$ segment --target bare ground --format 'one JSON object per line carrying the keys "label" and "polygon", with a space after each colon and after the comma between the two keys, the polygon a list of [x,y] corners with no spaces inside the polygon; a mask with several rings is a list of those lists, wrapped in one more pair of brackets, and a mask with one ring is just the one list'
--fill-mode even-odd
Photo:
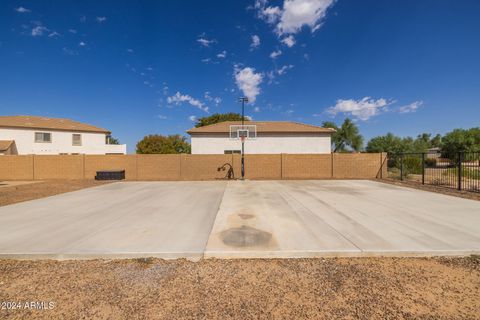
{"label": "bare ground", "polygon": [[389,178],[385,178],[383,179],[375,179],[372,181],[387,183],[400,186],[407,187],[433,192],[469,199],[474,200],[480,200],[480,192],[464,191],[465,190],[460,191],[453,188],[439,186],[429,185],[423,185],[418,182],[405,180],[403,181],[397,179]]}
{"label": "bare ground", "polygon": [[41,301],[54,303],[54,308],[47,310],[18,309],[14,310],[0,310],[0,318],[71,319],[240,319],[288,319],[299,318],[322,319],[478,319],[480,314],[480,258],[476,257],[461,258],[351,258],[252,260],[202,260],[196,263],[183,260],[166,261],[154,259],[69,261],[34,261],[0,260],[0,301]]}
{"label": "bare ground", "polygon": [[0,189],[0,206],[3,206],[20,202],[42,198],[54,195],[78,190],[101,185],[110,182],[106,181],[86,180],[51,180],[46,181],[18,184],[13,184],[10,186],[2,186]]}

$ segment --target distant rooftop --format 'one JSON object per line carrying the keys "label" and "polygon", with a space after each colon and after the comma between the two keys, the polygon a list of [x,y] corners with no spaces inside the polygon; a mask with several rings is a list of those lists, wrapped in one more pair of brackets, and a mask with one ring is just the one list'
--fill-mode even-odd
{"label": "distant rooftop", "polygon": [[11,140],[0,140],[0,151],[4,151],[8,150],[13,143],[15,141]]}
{"label": "distant rooftop", "polygon": [[43,129],[67,131],[93,132],[98,133],[105,133],[109,135],[110,131],[102,128],[68,119],[56,118],[43,117],[37,116],[30,116],[18,115],[16,116],[0,116],[0,127],[15,128]]}
{"label": "distant rooftop", "polygon": [[[328,133],[332,133],[336,131],[330,128],[326,128],[318,126],[295,122],[287,121],[245,121],[245,125],[257,125],[257,133]],[[186,132],[190,134],[203,133],[230,133],[230,125],[242,125],[241,121],[226,121],[218,123],[191,129]]]}

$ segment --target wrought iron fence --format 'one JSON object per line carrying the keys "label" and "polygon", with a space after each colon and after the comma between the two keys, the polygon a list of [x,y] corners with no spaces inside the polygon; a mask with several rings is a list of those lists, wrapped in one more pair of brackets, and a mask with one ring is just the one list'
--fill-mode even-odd
{"label": "wrought iron fence", "polygon": [[388,176],[395,179],[442,187],[451,188],[473,192],[480,192],[480,152],[432,152],[430,153],[412,153],[392,154],[388,156],[387,164],[388,168]]}

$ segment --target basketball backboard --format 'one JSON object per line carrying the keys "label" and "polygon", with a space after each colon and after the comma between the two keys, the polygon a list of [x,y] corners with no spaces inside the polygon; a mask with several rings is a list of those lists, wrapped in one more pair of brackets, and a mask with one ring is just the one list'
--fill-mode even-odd
{"label": "basketball backboard", "polygon": [[252,125],[250,124],[248,125],[230,125],[230,139],[243,140],[255,139],[257,136],[257,130],[256,125]]}

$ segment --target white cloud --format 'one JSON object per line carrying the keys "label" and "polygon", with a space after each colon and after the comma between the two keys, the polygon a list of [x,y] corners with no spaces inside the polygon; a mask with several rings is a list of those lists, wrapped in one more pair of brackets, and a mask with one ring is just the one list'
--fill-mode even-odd
{"label": "white cloud", "polygon": [[226,58],[227,54],[227,50],[226,52],[225,50],[217,54],[217,58],[223,59]]}
{"label": "white cloud", "polygon": [[254,108],[254,112],[260,112],[260,107],[256,106]]}
{"label": "white cloud", "polygon": [[129,48],[127,50],[128,53],[132,53],[135,51],[133,49]]}
{"label": "white cloud", "polygon": [[250,49],[254,49],[257,48],[260,44],[261,43],[260,38],[258,35],[253,35],[252,37],[252,41],[250,47],[252,48]]}
{"label": "white cloud", "polygon": [[258,17],[263,20],[270,24],[273,24],[277,22],[281,15],[282,11],[278,6],[267,6],[267,0],[257,0],[255,3],[254,7],[257,11]]}
{"label": "white cloud", "polygon": [[[312,33],[320,28],[326,15],[327,11],[333,4],[336,0],[283,0],[283,7],[273,6],[268,6],[268,0],[256,0],[254,7],[258,17],[274,27],[274,30],[280,38],[280,36],[295,34],[301,31],[305,27],[309,27]],[[290,41],[288,45],[290,48],[295,43]]]}
{"label": "white cloud", "polygon": [[423,105],[423,101],[416,101],[410,104],[399,107],[398,112],[401,113],[409,113],[416,112],[419,107]]}
{"label": "white cloud", "polygon": [[197,118],[196,116],[192,115],[190,117],[189,115],[189,120],[193,122],[196,122]]}
{"label": "white cloud", "polygon": [[276,70],[279,75],[283,75],[288,70],[293,68],[295,66],[293,65],[285,65],[280,68],[281,69]]}
{"label": "white cloud", "polygon": [[234,76],[237,86],[249,100],[250,103],[254,103],[256,99],[260,92],[259,86],[263,79],[263,74],[259,73],[255,73],[255,69],[248,67],[244,67],[246,68],[240,69],[235,68]]}
{"label": "white cloud", "polygon": [[79,44],[80,47],[82,47],[86,46],[86,43],[83,41],[82,40]]}
{"label": "white cloud", "polygon": [[274,59],[281,55],[282,53],[282,51],[280,50],[276,50],[278,51],[274,51],[270,54],[270,58]]}
{"label": "white cloud", "polygon": [[40,25],[35,27],[31,30],[31,35],[34,37],[39,36],[43,36],[43,34],[50,31],[49,29],[43,26]]}
{"label": "white cloud", "polygon": [[294,46],[296,42],[294,36],[292,35],[290,35],[286,37],[281,40],[282,43],[286,45],[290,48]]}
{"label": "white cloud", "polygon": [[274,71],[268,71],[266,74],[267,77],[269,81],[268,80],[268,84],[274,83],[273,82],[275,78],[275,75]]}
{"label": "white cloud", "polygon": [[202,46],[206,47],[210,47],[210,45],[217,42],[215,39],[211,39],[211,40],[207,38],[205,34],[201,34],[197,40]]}
{"label": "white cloud", "polygon": [[64,47],[63,46],[62,50],[65,54],[70,55],[78,55],[78,52],[75,50]]}
{"label": "white cloud", "polygon": [[222,101],[223,100],[219,97],[212,97],[210,93],[210,92],[206,91],[208,92],[205,92],[204,96],[205,100],[213,102],[217,107]]}
{"label": "white cloud", "polygon": [[205,58],[201,60],[202,62],[207,64],[211,62],[211,58]]}
{"label": "white cloud", "polygon": [[340,113],[349,114],[356,118],[364,121],[370,118],[379,114],[387,109],[387,106],[394,102],[392,102],[382,98],[376,100],[369,97],[364,97],[363,99],[357,100],[350,99],[346,100],[341,99],[337,100],[336,105],[331,107],[327,109],[327,112],[333,115]]}
{"label": "white cloud", "polygon": [[60,35],[58,32],[54,31],[52,32],[47,36],[51,38],[59,37]]}
{"label": "white cloud", "polygon": [[103,16],[98,16],[97,18],[96,16],[96,20],[98,23],[102,23],[106,21],[107,19],[107,17]]}
{"label": "white cloud", "polygon": [[69,32],[73,34],[76,34],[77,32],[77,30],[75,29],[68,29],[68,33]]}
{"label": "white cloud", "polygon": [[299,32],[304,26],[308,26],[313,31],[317,30],[321,25],[322,21],[325,17],[328,9],[334,2],[334,0],[284,0],[283,10],[280,19],[276,27],[278,34],[292,34]]}
{"label": "white cloud", "polygon": [[158,115],[158,118],[163,120],[167,119],[167,116],[163,115]]}
{"label": "white cloud", "polygon": [[189,95],[184,95],[179,92],[178,91],[175,95],[167,98],[167,102],[170,104],[173,104],[177,105],[181,104],[185,102],[188,103],[193,106],[198,108],[203,111],[208,113],[209,108],[205,104]]}
{"label": "white cloud", "polygon": [[31,10],[21,6],[17,8],[15,8],[15,12],[16,11],[20,13],[27,13],[31,12]]}

